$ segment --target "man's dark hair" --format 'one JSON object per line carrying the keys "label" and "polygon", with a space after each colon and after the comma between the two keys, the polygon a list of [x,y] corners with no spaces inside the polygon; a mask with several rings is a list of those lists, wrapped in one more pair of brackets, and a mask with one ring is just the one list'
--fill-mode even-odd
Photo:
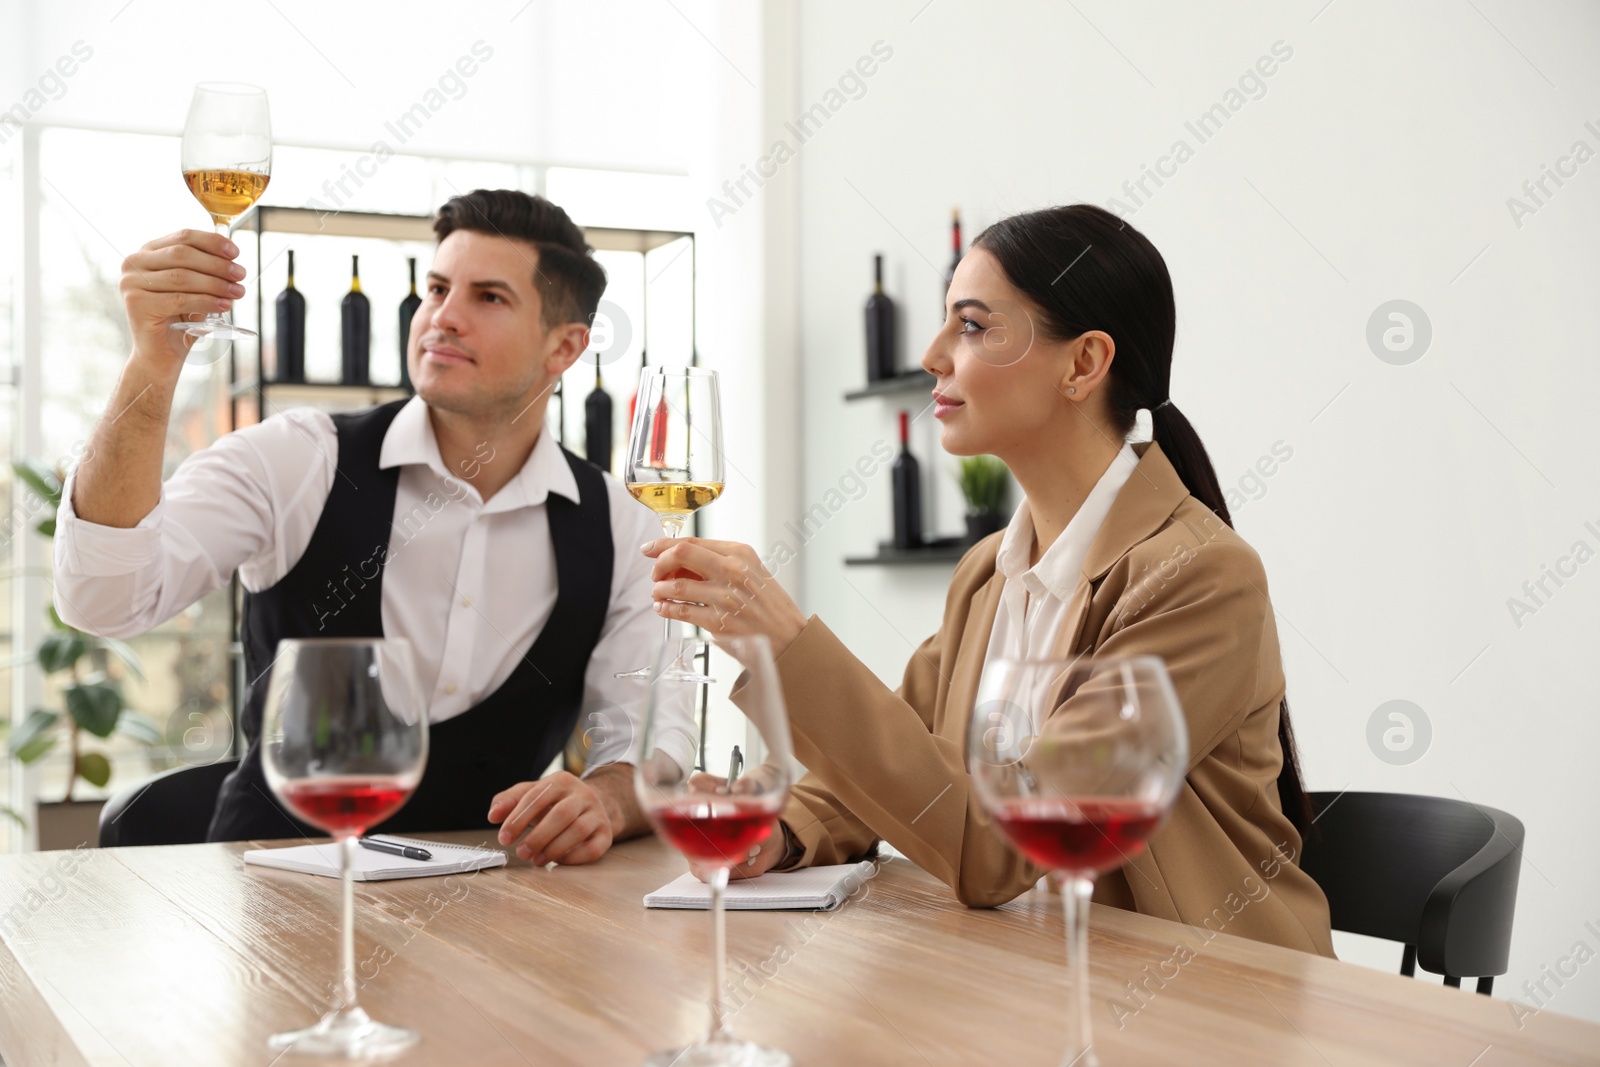
{"label": "man's dark hair", "polygon": [[541,197],[514,190],[477,190],[450,199],[439,210],[433,227],[439,242],[458,229],[529,242],[539,253],[533,279],[542,299],[542,322],[548,328],[574,321],[590,326],[607,280],[581,230],[560,207]]}

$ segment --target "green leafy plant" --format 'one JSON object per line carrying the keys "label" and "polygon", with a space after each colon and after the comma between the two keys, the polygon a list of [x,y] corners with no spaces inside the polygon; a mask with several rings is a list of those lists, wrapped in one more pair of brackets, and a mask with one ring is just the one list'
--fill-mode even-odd
{"label": "green leafy plant", "polygon": [[[61,694],[66,710],[35,708],[12,733],[8,745],[11,755],[26,764],[37,761],[65,740],[72,770],[63,799],[70,802],[78,779],[102,788],[111,778],[111,766],[107,754],[85,748],[85,734],[105,740],[117,732],[149,745],[163,741],[162,731],[153,721],[127,707],[119,683],[108,668],[115,659],[138,678],[144,677],[135,651],[124,642],[81,632],[62,621],[52,605],[47,609],[52,631],[43,639],[33,656],[46,676],[62,676]],[[61,473],[36,462],[14,462],[13,472],[49,505],[48,515],[34,526],[42,536],[54,538],[56,513],[64,486]]]}
{"label": "green leafy plant", "polygon": [[980,455],[960,459],[958,481],[967,504],[968,512],[975,514],[999,514],[1003,512],[1009,483],[1009,471],[1003,462],[994,456]]}

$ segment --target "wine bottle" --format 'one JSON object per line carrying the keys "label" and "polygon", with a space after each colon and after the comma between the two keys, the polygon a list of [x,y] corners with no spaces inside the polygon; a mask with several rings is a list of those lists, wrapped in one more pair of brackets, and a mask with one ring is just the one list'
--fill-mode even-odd
{"label": "wine bottle", "polygon": [[408,296],[402,300],[399,309],[399,334],[400,384],[402,388],[411,389],[412,385],[409,373],[408,360],[409,339],[412,321],[421,304],[421,300],[417,292],[415,271],[416,265],[416,257],[407,257],[410,276],[410,290]]}
{"label": "wine bottle", "polygon": [[594,388],[585,400],[585,457],[606,472],[611,471],[613,435],[613,405],[611,397],[603,388],[602,375],[597,353],[596,360]]}
{"label": "wine bottle", "polygon": [[303,383],[305,370],[304,355],[306,307],[304,297],[295,285],[294,252],[291,248],[288,252],[288,270],[287,287],[276,297],[276,356],[275,381],[283,383]]}
{"label": "wine bottle", "polygon": [[953,280],[954,273],[962,257],[961,225],[960,221],[959,208],[952,208],[952,257],[949,268],[945,273],[945,289],[946,295]]}
{"label": "wine bottle", "polygon": [[865,306],[867,356],[867,376],[869,381],[881,381],[895,376],[895,336],[894,303],[883,291],[883,256],[878,254],[874,256],[874,289]]}
{"label": "wine bottle", "polygon": [[358,256],[352,255],[352,285],[341,304],[341,330],[342,382],[347,385],[368,385],[370,356],[370,302],[360,288]]}
{"label": "wine bottle", "polygon": [[919,463],[909,451],[909,412],[902,410],[899,414],[899,426],[901,450],[892,467],[893,520],[894,527],[893,542],[895,549],[902,550],[918,548],[923,543]]}

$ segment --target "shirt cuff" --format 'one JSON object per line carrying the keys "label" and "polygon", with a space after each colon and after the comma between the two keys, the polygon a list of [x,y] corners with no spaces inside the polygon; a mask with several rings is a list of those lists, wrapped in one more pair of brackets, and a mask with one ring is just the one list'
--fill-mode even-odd
{"label": "shirt cuff", "polygon": [[161,540],[160,528],[164,507],[164,487],[156,505],[132,528],[105,526],[79,518],[72,506],[72,495],[75,483],[75,472],[66,479],[57,516],[57,531],[54,541],[57,566],[72,574],[84,577],[120,577],[136,573],[154,564],[159,559]]}

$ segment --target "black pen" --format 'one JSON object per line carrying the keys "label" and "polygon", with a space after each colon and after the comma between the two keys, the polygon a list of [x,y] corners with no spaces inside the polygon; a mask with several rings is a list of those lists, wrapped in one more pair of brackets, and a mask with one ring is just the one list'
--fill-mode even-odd
{"label": "black pen", "polygon": [[357,839],[361,846],[372,850],[400,856],[410,859],[422,861],[431,860],[431,852],[424,849],[396,844],[371,838],[364,838]]}

